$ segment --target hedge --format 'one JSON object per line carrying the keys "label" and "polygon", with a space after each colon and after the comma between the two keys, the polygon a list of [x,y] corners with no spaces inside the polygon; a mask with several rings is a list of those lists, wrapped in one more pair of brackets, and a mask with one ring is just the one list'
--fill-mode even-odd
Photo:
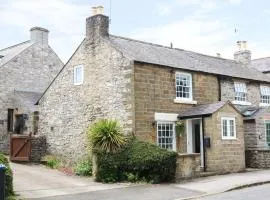
{"label": "hedge", "polygon": [[176,167],[176,162],[177,154],[174,152],[159,148],[158,146],[148,143],[132,139],[120,152],[116,153],[105,153],[97,152],[97,167],[96,180],[103,182],[115,182],[128,180],[129,181],[145,181],[149,182],[154,183],[166,182],[174,180]]}
{"label": "hedge", "polygon": [[5,185],[5,194],[6,196],[10,196],[14,194],[13,187],[13,176],[12,171],[9,164],[8,160],[4,155],[0,153],[0,164],[4,164],[7,168],[7,169],[5,173],[6,174],[5,179],[6,177],[5,182],[6,180]]}

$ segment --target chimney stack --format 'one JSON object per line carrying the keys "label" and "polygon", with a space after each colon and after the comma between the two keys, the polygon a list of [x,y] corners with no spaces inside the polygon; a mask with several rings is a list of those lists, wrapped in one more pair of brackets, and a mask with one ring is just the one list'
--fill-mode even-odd
{"label": "chimney stack", "polygon": [[102,37],[108,37],[109,35],[109,17],[104,15],[104,8],[103,6],[100,6],[96,7],[92,7],[92,16],[87,18],[86,21],[86,38],[92,40],[93,42],[98,41]]}
{"label": "chimney stack", "polygon": [[34,27],[30,29],[30,36],[31,42],[36,43],[41,43],[43,45],[47,46],[48,44],[48,37],[49,31],[47,29],[39,27]]}
{"label": "chimney stack", "polygon": [[244,64],[249,64],[251,61],[251,51],[249,50],[247,50],[247,41],[237,41],[238,51],[234,53],[234,60],[237,62]]}

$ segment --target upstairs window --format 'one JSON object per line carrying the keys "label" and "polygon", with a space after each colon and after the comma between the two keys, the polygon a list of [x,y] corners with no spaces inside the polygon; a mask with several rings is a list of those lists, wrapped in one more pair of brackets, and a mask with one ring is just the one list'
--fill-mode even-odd
{"label": "upstairs window", "polygon": [[77,65],[79,66],[75,66],[74,69],[74,85],[81,85],[83,83],[84,75],[84,69],[83,65]]}
{"label": "upstairs window", "polygon": [[241,82],[234,82],[235,96],[235,100],[238,101],[246,101],[247,99],[247,93],[246,84]]}
{"label": "upstairs window", "polygon": [[222,132],[222,139],[236,139],[236,133],[235,118],[227,117],[223,117],[221,118]]}
{"label": "upstairs window", "polygon": [[266,140],[267,146],[269,146],[270,148],[270,120],[266,120],[268,121],[265,121],[266,135]]}
{"label": "upstairs window", "polygon": [[266,104],[270,104],[270,87],[266,86],[260,86],[261,99],[261,103]]}
{"label": "upstairs window", "polygon": [[192,75],[187,73],[176,73],[176,97],[177,99],[192,100]]}

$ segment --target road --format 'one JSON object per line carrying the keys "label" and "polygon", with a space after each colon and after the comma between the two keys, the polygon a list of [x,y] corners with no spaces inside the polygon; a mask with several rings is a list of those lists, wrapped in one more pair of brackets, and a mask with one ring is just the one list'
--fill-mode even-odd
{"label": "road", "polygon": [[90,192],[70,195],[65,195],[45,198],[41,198],[38,200],[96,200],[150,200],[173,200],[179,198],[185,198],[193,196],[201,195],[202,193],[195,191],[190,190],[177,187],[174,187],[174,185],[166,184],[149,185],[144,185],[140,186],[130,187],[115,189],[99,191]]}
{"label": "road", "polygon": [[269,200],[270,198],[270,184],[266,184],[264,185],[249,187],[244,189],[231,191],[232,192],[227,192],[215,195],[209,196],[202,198],[197,198],[197,200]]}

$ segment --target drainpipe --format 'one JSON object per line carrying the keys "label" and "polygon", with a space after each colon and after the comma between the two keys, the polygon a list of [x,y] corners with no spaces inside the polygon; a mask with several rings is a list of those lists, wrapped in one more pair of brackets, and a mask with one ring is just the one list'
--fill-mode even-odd
{"label": "drainpipe", "polygon": [[203,169],[205,173],[206,171],[206,160],[205,145],[204,141],[205,135],[205,123],[203,115],[202,117],[202,129],[203,143]]}

